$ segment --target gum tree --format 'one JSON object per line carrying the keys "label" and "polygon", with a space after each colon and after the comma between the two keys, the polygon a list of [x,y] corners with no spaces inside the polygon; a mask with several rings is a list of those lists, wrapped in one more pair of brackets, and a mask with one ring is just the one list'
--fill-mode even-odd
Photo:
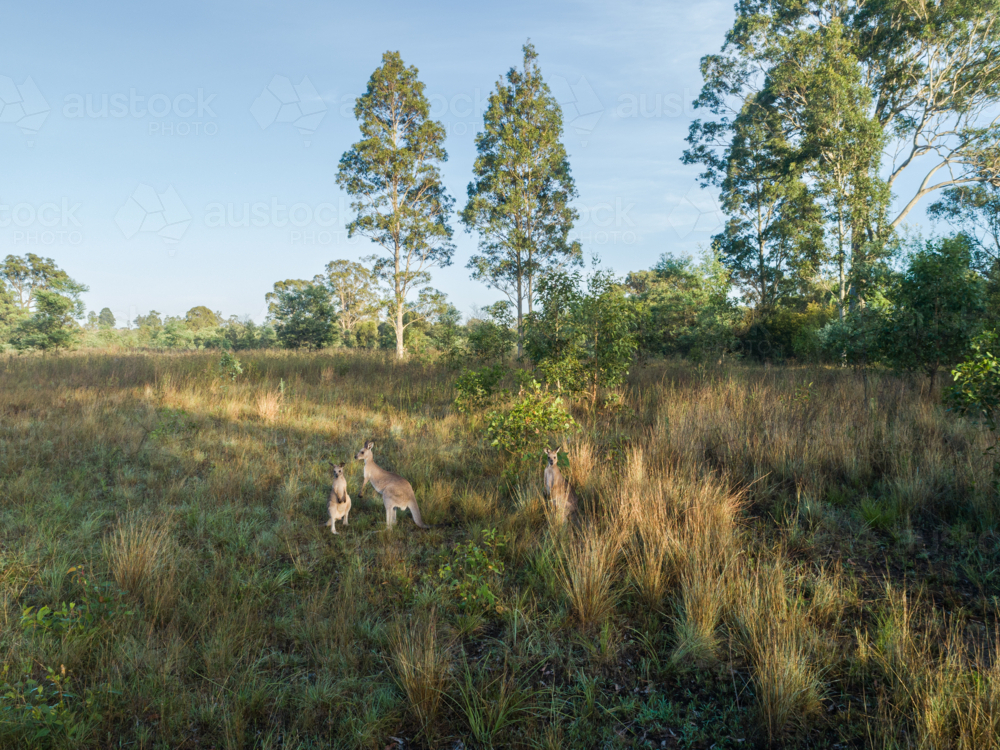
{"label": "gum tree", "polygon": [[331,303],[329,293],[323,286],[315,284],[295,285],[281,285],[280,281],[275,287],[275,291],[266,295],[269,302],[269,317],[273,321],[278,343],[285,348],[299,348],[318,349],[331,345],[337,339],[336,313]]}
{"label": "gum tree", "polygon": [[355,338],[354,329],[360,322],[377,318],[382,300],[380,296],[375,275],[372,271],[360,263],[344,260],[336,260],[327,264],[324,274],[316,276],[313,282],[325,286],[329,292],[337,309],[337,318],[342,337],[346,344],[353,345]]}
{"label": "gum tree", "polygon": [[[705,85],[695,105],[710,114],[692,124],[689,155],[702,162],[705,154],[724,155],[748,101],[765,101],[786,141],[826,207],[826,225],[843,258],[849,257],[853,302],[864,305],[865,288],[888,238],[924,196],[945,188],[982,183],[1000,184],[1000,122],[995,113],[1000,94],[1000,7],[995,0],[974,0],[958,3],[914,3],[903,0],[846,3],[839,0],[749,0],[737,4],[737,16],[720,53],[702,58]],[[893,212],[888,209],[895,190],[898,203]]]}
{"label": "gum tree", "polygon": [[753,96],[745,105],[731,128],[717,133],[726,141],[696,142],[683,158],[686,163],[703,163],[702,186],[714,185],[720,188],[723,208],[729,216],[723,231],[713,238],[713,250],[727,269],[756,314],[766,315],[797,290],[799,280],[810,277],[817,263],[821,241],[821,231],[817,207],[803,179],[801,166],[797,164],[774,114],[764,102]]}
{"label": "gum tree", "polygon": [[453,203],[442,184],[438,165],[446,160],[444,126],[429,117],[430,106],[416,67],[406,67],[398,52],[386,52],[370,79],[365,93],[357,99],[354,111],[363,137],[341,157],[336,181],[351,197],[355,218],[347,225],[349,236],[360,235],[369,238],[381,251],[372,257],[374,275],[388,287],[389,321],[395,332],[397,357],[405,357],[404,337],[410,292],[428,283],[430,267],[450,265],[454,249],[448,217]]}
{"label": "gum tree", "polygon": [[996,274],[1000,258],[1000,185],[967,185],[945,189],[940,199],[928,208],[928,213],[932,218],[945,220],[968,237],[973,246],[973,257],[977,270],[985,274]]}
{"label": "gum tree", "polygon": [[568,204],[577,194],[562,140],[562,111],[543,79],[534,47],[529,42],[523,46],[523,68],[512,68],[497,83],[484,116],[484,130],[476,136],[477,157],[473,168],[474,178],[468,188],[468,202],[460,217],[467,230],[479,233],[479,252],[467,263],[473,277],[504,293],[516,308],[518,356],[523,354],[525,313],[532,313],[537,274],[556,263],[580,259],[580,244],[568,237],[578,213]]}

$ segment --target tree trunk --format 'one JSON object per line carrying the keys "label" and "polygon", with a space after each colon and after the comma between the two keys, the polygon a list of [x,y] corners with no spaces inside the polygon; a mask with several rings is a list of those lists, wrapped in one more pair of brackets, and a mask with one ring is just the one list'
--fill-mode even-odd
{"label": "tree trunk", "polygon": [[518,302],[517,317],[517,351],[518,359],[522,358],[523,350],[523,310],[522,279],[519,275],[517,282],[517,298]]}
{"label": "tree trunk", "polygon": [[844,242],[844,226],[842,217],[838,214],[838,279],[839,283],[838,296],[838,310],[840,323],[844,322],[844,312],[846,292],[845,269]]}
{"label": "tree trunk", "polygon": [[395,332],[396,334],[396,348],[397,358],[401,360],[405,358],[404,339],[404,333],[403,320],[404,312],[402,303],[397,303]]}
{"label": "tree trunk", "polygon": [[[852,278],[848,292],[850,299],[849,309],[852,314],[857,310],[866,308],[866,297],[867,291],[864,287],[868,275],[867,258],[863,248],[863,237],[859,237],[860,231],[855,226],[851,230],[851,269],[850,274]],[[860,269],[860,274],[855,272]]]}

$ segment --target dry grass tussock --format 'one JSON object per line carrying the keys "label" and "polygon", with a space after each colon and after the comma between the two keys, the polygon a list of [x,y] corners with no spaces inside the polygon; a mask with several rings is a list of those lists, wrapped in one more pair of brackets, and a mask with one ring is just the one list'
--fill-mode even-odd
{"label": "dry grass tussock", "polygon": [[874,631],[860,634],[862,663],[881,678],[876,705],[881,722],[872,727],[872,744],[898,742],[901,727],[905,743],[915,747],[995,750],[1000,744],[1000,644],[994,631],[993,640],[969,646],[966,633],[955,618],[943,617],[909,594],[889,586]]}
{"label": "dry grass tussock", "polygon": [[176,603],[178,596],[177,568],[179,559],[179,550],[172,536],[170,519],[155,519],[131,513],[111,533],[103,545],[104,556],[107,561],[110,575],[121,589],[146,602],[155,616],[163,616]]}
{"label": "dry grass tussock", "polygon": [[264,390],[257,394],[254,401],[256,412],[260,419],[266,423],[270,423],[274,421],[280,412],[282,399],[282,395],[280,391],[276,390]]}
{"label": "dry grass tussock", "polygon": [[820,713],[820,700],[824,692],[821,671],[811,650],[813,632],[803,600],[794,596],[787,583],[788,564],[779,557],[765,563],[759,560],[753,565],[741,565],[733,577],[731,603],[731,617],[738,646],[753,668],[754,695],[760,723],[769,740],[777,740],[784,729],[792,723],[805,728],[810,717]]}
{"label": "dry grass tussock", "polygon": [[410,709],[422,729],[428,727],[437,718],[446,690],[451,663],[447,640],[440,631],[440,626],[434,611],[413,618],[397,622],[390,634],[389,641],[395,678],[398,685],[405,695]]}
{"label": "dry grass tussock", "polygon": [[[833,369],[709,367],[662,361],[636,368],[622,394],[627,408],[607,413],[576,403],[580,432],[547,437],[567,445],[580,518],[557,525],[541,496],[542,460],[516,475],[483,436],[483,415],[452,410],[454,372],[437,363],[396,362],[377,352],[240,352],[244,372],[234,380],[219,373],[217,354],[75,353],[59,357],[0,357],[0,645],[8,670],[1,704],[0,747],[103,746],[109,736],[139,747],[385,747],[399,738],[408,746],[555,747],[762,747],[997,748],[1000,734],[1000,668],[996,602],[1000,596],[1000,504],[990,488],[983,432],[948,413],[919,379]],[[376,440],[378,464],[409,479],[432,530],[424,533],[405,518],[389,533],[380,501],[369,489],[360,496],[361,466],[350,459],[345,470],[353,505],[350,524],[334,539],[325,526],[330,462],[348,460],[367,438]],[[32,711],[28,679],[41,681],[54,720]],[[70,602],[93,618],[21,616]],[[45,676],[66,669],[62,705]],[[66,571],[84,564],[87,584]]]}

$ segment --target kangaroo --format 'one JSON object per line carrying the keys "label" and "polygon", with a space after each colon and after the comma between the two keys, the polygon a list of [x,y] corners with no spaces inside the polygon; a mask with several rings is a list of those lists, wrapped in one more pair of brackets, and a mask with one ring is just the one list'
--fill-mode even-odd
{"label": "kangaroo", "polygon": [[364,479],[360,490],[362,494],[367,483],[371,483],[376,492],[382,496],[386,514],[387,527],[391,529],[396,522],[395,509],[409,509],[416,525],[424,530],[431,527],[423,523],[412,486],[402,477],[381,468],[375,464],[372,451],[375,445],[373,441],[367,441],[362,449],[356,455],[356,459],[364,461]]}
{"label": "kangaroo", "polygon": [[333,534],[338,534],[335,527],[336,521],[343,519],[344,526],[349,525],[348,517],[351,507],[351,499],[347,491],[347,484],[344,475],[344,465],[333,465],[332,469],[334,477],[332,488],[328,503],[329,519],[324,525],[330,526]]}
{"label": "kangaroo", "polygon": [[548,459],[548,464],[544,471],[544,482],[545,490],[562,521],[567,520],[571,515],[576,513],[578,504],[577,499],[568,481],[564,478],[557,465],[559,449],[553,450],[545,449]]}

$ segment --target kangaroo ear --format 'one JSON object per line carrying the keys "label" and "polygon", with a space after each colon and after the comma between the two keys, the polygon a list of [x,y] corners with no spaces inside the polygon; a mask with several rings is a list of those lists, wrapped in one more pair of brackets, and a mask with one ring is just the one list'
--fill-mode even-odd
{"label": "kangaroo ear", "polygon": [[365,449],[369,450],[373,449],[375,445],[374,441],[367,441],[365,444]]}

